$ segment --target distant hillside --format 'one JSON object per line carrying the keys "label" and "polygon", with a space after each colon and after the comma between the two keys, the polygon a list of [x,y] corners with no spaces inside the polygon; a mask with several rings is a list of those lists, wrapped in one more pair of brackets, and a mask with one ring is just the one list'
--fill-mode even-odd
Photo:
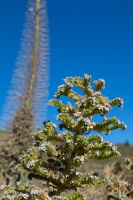
{"label": "distant hillside", "polygon": [[92,170],[93,171],[98,171],[96,170],[101,171],[107,163],[108,164],[110,165],[116,162],[118,163],[119,162],[123,163],[126,157],[127,159],[127,157],[133,159],[133,145],[120,144],[116,144],[117,147],[119,152],[121,153],[121,156],[117,159],[113,158],[102,160],[96,160],[92,159],[90,160],[89,158],[85,165],[86,166],[82,167],[82,170],[85,171],[87,170],[87,168]]}

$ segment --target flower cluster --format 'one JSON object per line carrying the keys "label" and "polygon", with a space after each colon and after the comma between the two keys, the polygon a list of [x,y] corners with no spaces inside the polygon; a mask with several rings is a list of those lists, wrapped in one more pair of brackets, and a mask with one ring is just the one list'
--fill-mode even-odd
{"label": "flower cluster", "polygon": [[10,186],[6,186],[2,188],[1,189],[2,193],[3,191],[3,195],[1,199],[4,200],[32,200],[30,199],[36,200],[34,199],[43,200],[51,200],[51,199],[47,194],[46,192],[40,190],[40,189],[33,185],[32,186],[28,185],[30,186],[26,186],[22,183],[18,183],[20,184],[17,184],[15,189],[13,188],[8,187]]}

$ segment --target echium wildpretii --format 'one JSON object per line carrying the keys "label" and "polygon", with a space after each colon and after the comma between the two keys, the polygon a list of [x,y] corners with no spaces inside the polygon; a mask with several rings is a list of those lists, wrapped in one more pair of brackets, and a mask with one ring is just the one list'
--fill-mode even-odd
{"label": "echium wildpretii", "polygon": [[[25,186],[21,183],[16,185],[16,190],[11,191],[9,187],[5,186],[2,190],[5,196],[3,198],[9,199],[6,195],[14,196],[16,200],[20,199],[20,194],[24,196],[26,194],[25,199],[36,199],[37,197],[41,199],[48,199],[81,200],[86,199],[84,195],[76,190],[76,189],[86,186],[107,184],[108,180],[104,177],[100,177],[100,175],[88,173],[84,175],[80,172],[80,168],[84,163],[87,158],[99,159],[104,159],[112,157],[117,158],[120,154],[117,150],[116,146],[108,141],[104,141],[99,134],[91,135],[90,134],[93,130],[99,133],[103,132],[107,134],[111,131],[120,128],[122,131],[126,128],[124,124],[119,121],[116,117],[108,118],[104,116],[115,106],[122,107],[123,101],[121,98],[117,98],[110,101],[108,98],[101,94],[101,90],[104,88],[105,82],[101,79],[94,82],[94,89],[92,89],[90,84],[91,80],[91,76],[85,74],[84,78],[78,77],[69,77],[65,79],[65,84],[60,86],[55,95],[55,99],[49,101],[49,106],[58,106],[58,112],[57,119],[60,121],[59,128],[63,133],[58,133],[55,125],[50,121],[45,122],[43,130],[33,135],[35,141],[33,148],[29,149],[25,155],[21,156],[21,164],[17,166],[18,170],[26,169],[29,173],[28,179],[33,179],[32,178],[41,180],[46,183],[45,187],[50,187],[46,197],[43,198],[44,192],[35,188],[36,192],[31,192],[35,186]],[[103,119],[101,123],[97,123],[92,119],[96,115],[100,115]],[[63,95],[69,98],[71,102],[64,104],[60,99]],[[74,85],[82,90],[82,95],[79,94],[71,89]],[[68,195],[62,197],[62,192],[65,192],[69,190],[74,191],[74,192]]]}
{"label": "echium wildpretii", "polygon": [[[48,86],[49,74],[48,70],[49,66],[49,37],[48,24],[47,13],[46,0],[28,0],[28,9],[26,15],[26,21],[24,27],[22,42],[20,46],[20,51],[18,57],[10,90],[4,112],[4,119],[3,121],[8,132],[6,144],[2,142],[0,153],[1,160],[0,163],[0,176],[3,176],[3,183],[9,184],[14,184],[14,180],[20,180],[20,174],[16,173],[14,170],[15,165],[19,162],[18,157],[21,153],[25,152],[32,144],[32,140],[31,135],[35,128],[40,128],[40,124],[42,127],[42,120],[44,120],[46,114],[48,90]],[[0,124],[2,121],[0,119]]]}

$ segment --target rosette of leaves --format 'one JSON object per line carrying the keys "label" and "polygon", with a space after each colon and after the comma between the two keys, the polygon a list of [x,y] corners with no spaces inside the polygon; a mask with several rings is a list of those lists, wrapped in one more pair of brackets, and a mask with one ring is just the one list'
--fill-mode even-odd
{"label": "rosette of leaves", "polygon": [[[109,183],[107,178],[101,177],[96,173],[92,174],[88,173],[84,175],[80,172],[80,168],[88,158],[101,160],[102,159],[106,159],[112,157],[116,158],[120,156],[115,145],[107,141],[103,141],[102,137],[98,134],[103,132],[107,135],[112,130],[119,129],[123,130],[127,127],[115,117],[109,118],[106,116],[114,106],[122,107],[123,100],[119,98],[114,99],[110,101],[108,98],[101,94],[101,91],[104,87],[105,82],[102,80],[94,81],[94,89],[92,89],[90,84],[91,80],[91,76],[84,74],[84,78],[78,77],[69,77],[65,79],[65,84],[60,86],[55,95],[55,99],[49,101],[49,106],[58,106],[58,113],[57,118],[59,122],[59,128],[57,130],[55,125],[50,121],[44,122],[44,129],[41,131],[32,135],[35,141],[33,147],[27,151],[27,153],[20,158],[21,164],[17,166],[17,170],[25,170],[29,172],[28,179],[38,179],[44,181],[45,187],[49,188],[48,196],[52,199],[67,199],[71,200],[78,199],[80,200],[85,199],[85,196],[77,191],[80,188],[85,186],[102,185]],[[82,95],[79,94],[71,89],[74,85],[82,90]],[[100,115],[102,119],[101,123],[97,123],[93,119],[95,115]],[[65,104],[61,100],[62,96],[66,96],[72,101]],[[70,195],[66,197],[61,196],[63,192],[67,192],[68,191],[74,191]],[[17,186],[17,191],[15,195],[19,195],[22,191]],[[98,132],[94,135],[89,135],[93,131]],[[25,188],[22,193],[27,194]],[[60,129],[61,133],[57,131]]]}

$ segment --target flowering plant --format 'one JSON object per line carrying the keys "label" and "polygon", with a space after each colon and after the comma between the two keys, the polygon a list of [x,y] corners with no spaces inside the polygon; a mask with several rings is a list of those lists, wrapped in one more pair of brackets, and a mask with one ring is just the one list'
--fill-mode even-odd
{"label": "flowering plant", "polygon": [[[123,131],[126,127],[125,124],[120,122],[116,117],[107,118],[107,115],[114,106],[122,107],[123,101],[121,98],[116,98],[110,101],[108,98],[101,94],[101,90],[105,87],[105,81],[101,79],[94,82],[94,89],[92,89],[90,84],[91,80],[91,76],[85,74],[84,78],[78,77],[67,77],[65,80],[65,84],[60,86],[55,94],[55,99],[49,101],[49,106],[58,106],[58,113],[57,118],[59,122],[59,129],[61,133],[58,132],[55,125],[50,121],[44,122],[44,129],[41,131],[34,134],[33,137],[35,141],[33,147],[27,151],[27,153],[20,158],[21,164],[17,166],[17,170],[25,170],[29,172],[28,178],[41,180],[45,182],[45,186],[49,188],[48,192],[44,194],[44,190],[38,189],[34,186],[26,186],[21,183],[17,184],[16,188],[11,190],[8,186],[3,187],[2,190],[4,195],[2,200],[15,199],[15,200],[24,199],[55,199],[74,200],[78,199],[81,200],[85,199],[85,196],[77,191],[81,187],[100,184],[99,185],[105,184],[109,181],[105,177],[101,177],[95,173],[93,174],[88,173],[84,175],[80,173],[80,168],[88,158],[93,159],[104,159],[112,157],[116,158],[120,156],[116,146],[108,141],[104,141],[102,137],[97,133],[105,133],[106,135],[111,131],[119,128]],[[102,119],[101,123],[94,122],[94,116],[100,115]],[[61,100],[62,96],[68,97],[71,101],[65,104]],[[81,94],[79,94],[72,89],[73,86],[81,89]],[[74,191],[67,196],[61,196],[63,192],[69,191]],[[97,132],[96,134],[90,135],[91,132]]]}

